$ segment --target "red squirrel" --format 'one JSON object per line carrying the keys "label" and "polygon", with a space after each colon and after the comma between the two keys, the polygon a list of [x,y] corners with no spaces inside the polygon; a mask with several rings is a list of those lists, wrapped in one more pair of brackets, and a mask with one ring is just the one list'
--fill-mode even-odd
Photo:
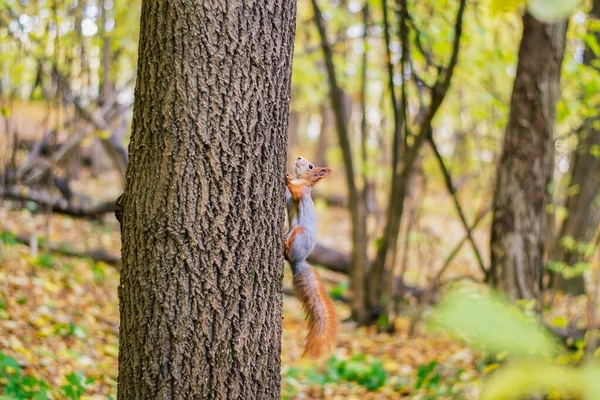
{"label": "red squirrel", "polygon": [[307,315],[308,327],[308,333],[303,355],[311,358],[315,358],[333,349],[337,334],[338,322],[333,302],[326,292],[319,276],[315,269],[307,263],[306,259],[315,246],[317,233],[316,212],[311,196],[312,187],[332,171],[328,168],[316,168],[308,161],[300,157],[296,163],[296,172],[299,177],[295,179],[290,175],[286,175],[286,183],[292,201],[288,203],[288,209],[293,208],[289,215],[290,221],[290,231],[285,242],[285,257],[291,264],[295,292],[300,300]]}
{"label": "red squirrel", "polygon": [[[297,224],[298,206],[298,202],[292,198],[291,193],[286,185],[285,191],[286,201],[286,206],[288,218],[288,227],[287,231],[289,233]],[[308,172],[309,172],[315,168],[313,164],[308,160],[302,157],[298,157],[295,161],[295,177],[299,179],[303,179],[307,177]]]}

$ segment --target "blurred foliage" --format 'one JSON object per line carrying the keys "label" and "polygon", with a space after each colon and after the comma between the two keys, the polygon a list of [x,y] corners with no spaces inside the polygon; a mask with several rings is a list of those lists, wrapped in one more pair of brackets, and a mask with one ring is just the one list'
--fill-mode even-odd
{"label": "blurred foliage", "polygon": [[488,290],[483,290],[475,286],[464,286],[453,290],[446,294],[437,308],[434,323],[438,328],[442,328],[477,348],[494,353],[503,353],[502,358],[508,358],[504,365],[498,367],[485,382],[481,396],[482,400],[493,399],[497,400],[508,399],[534,394],[550,394],[556,398],[578,396],[588,400],[600,398],[600,382],[598,378],[600,370],[597,365],[586,365],[576,368],[561,364],[571,358],[559,357],[560,353],[565,351],[550,334],[549,330],[538,322],[535,317],[522,312],[515,306],[510,304],[499,295]]}
{"label": "blurred foliage", "polygon": [[[33,376],[25,374],[15,358],[0,352],[0,387],[3,391],[3,395],[0,395],[0,400],[20,400],[24,399],[43,400],[51,399],[51,388],[50,384]],[[65,399],[78,400],[86,393],[86,386],[93,382],[94,378],[86,378],[81,372],[68,374],[65,378],[67,383],[60,388]]]}

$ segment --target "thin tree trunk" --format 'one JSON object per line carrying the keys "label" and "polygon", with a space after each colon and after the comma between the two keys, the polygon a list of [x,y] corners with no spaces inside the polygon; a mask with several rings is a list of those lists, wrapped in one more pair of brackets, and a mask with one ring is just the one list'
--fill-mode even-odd
{"label": "thin tree trunk", "polygon": [[348,113],[342,90],[338,85],[333,58],[332,51],[328,41],[324,23],[320,9],[316,0],[311,0],[314,12],[314,19],[318,30],[322,48],[330,90],[330,98],[334,115],[337,134],[342,153],[348,189],[348,201],[352,224],[352,250],[351,287],[353,292],[352,311],[354,319],[361,323],[367,321],[367,312],[364,299],[364,276],[368,266],[366,235],[365,205],[360,196],[355,180],[354,165],[349,137],[347,121]]}
{"label": "thin tree trunk", "polygon": [[[362,184],[363,182],[362,193],[362,200],[365,206],[365,215],[366,223],[368,226],[369,214],[370,210],[369,205],[371,200],[376,198],[374,193],[375,185],[372,179],[370,179],[368,172],[369,167],[368,148],[367,142],[368,138],[367,100],[367,81],[368,59],[368,45],[369,13],[369,2],[365,1],[362,14],[363,20],[363,28],[364,30],[362,40],[363,48],[363,52],[361,64],[361,79],[360,102],[361,114],[360,137],[361,170]],[[369,242],[368,231],[365,239]]]}
{"label": "thin tree trunk", "polygon": [[[600,206],[598,201],[600,182],[600,158],[593,150],[600,147],[600,131],[596,129],[598,119],[590,122],[579,134],[579,142],[578,147],[574,153],[570,187],[574,189],[574,194],[568,197],[566,208],[568,213],[560,232],[559,238],[569,236],[578,241],[587,241],[591,240],[600,221]],[[569,280],[559,278],[561,290],[574,295],[583,294],[585,290],[584,275],[579,275]],[[554,258],[570,265],[582,260],[581,255],[556,244]],[[592,61],[597,60],[596,54],[588,47],[584,53],[584,64],[592,68]],[[592,9],[589,15],[597,20],[600,19],[600,0],[594,0]],[[594,34],[597,41],[600,41],[600,32],[589,32]]]}
{"label": "thin tree trunk", "polygon": [[498,169],[493,208],[493,216],[490,247],[491,251],[490,281],[512,298],[539,298],[544,268],[544,242],[548,219],[546,208],[549,198],[546,189],[552,178],[554,149],[553,136],[555,109],[560,93],[559,80],[565,45],[567,22],[542,23],[527,12],[523,18],[523,35],[520,46],[517,73],[513,88],[510,114],[505,136],[502,154]]}
{"label": "thin tree trunk", "polygon": [[280,399],[280,373],[284,200],[284,179],[296,2],[281,1],[248,3],[242,0],[219,1],[202,3],[183,0],[156,0],[142,2],[139,56],[129,163],[125,191],[118,201],[117,217],[121,221],[123,266],[119,291],[121,317],[118,392],[118,399]]}
{"label": "thin tree trunk", "polygon": [[408,17],[407,1],[402,1],[400,38],[403,49],[402,68],[403,75],[402,98],[402,106],[399,110],[399,120],[404,128],[405,143],[401,143],[397,131],[394,137],[394,148],[401,146],[402,163],[392,162],[392,170],[393,178],[387,217],[383,235],[374,262],[367,279],[367,293],[368,309],[373,310],[376,314],[372,315],[372,321],[378,318],[380,313],[387,314],[388,330],[393,330],[393,320],[390,313],[391,307],[391,286],[385,284],[387,279],[392,279],[392,273],[395,262],[398,238],[410,174],[415,160],[424,141],[432,135],[432,122],[448,91],[458,59],[462,34],[463,17],[466,6],[466,0],[459,0],[455,23],[455,33],[450,60],[445,68],[441,68],[434,84],[430,89],[431,100],[429,106],[421,111],[423,117],[412,146],[405,145],[409,131],[406,113],[408,101],[406,87],[407,80],[404,78],[405,68],[410,58],[410,51],[406,21]]}
{"label": "thin tree trunk", "polygon": [[314,161],[315,165],[320,166],[327,165],[326,157],[328,148],[328,143],[329,131],[332,125],[332,110],[327,105],[323,105],[320,107],[321,111],[321,121],[320,128],[319,137],[317,141],[317,146],[315,150],[315,154]]}

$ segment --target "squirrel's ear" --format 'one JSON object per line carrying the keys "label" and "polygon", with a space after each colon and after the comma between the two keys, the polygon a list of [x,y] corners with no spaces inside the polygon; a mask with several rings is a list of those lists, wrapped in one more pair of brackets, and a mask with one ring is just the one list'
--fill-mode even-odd
{"label": "squirrel's ear", "polygon": [[322,167],[316,171],[319,178],[322,178],[330,174],[331,173],[331,169],[330,168]]}
{"label": "squirrel's ear", "polygon": [[323,169],[322,167],[320,172],[319,170],[319,175],[323,177],[328,175],[333,171],[329,168],[324,167]]}

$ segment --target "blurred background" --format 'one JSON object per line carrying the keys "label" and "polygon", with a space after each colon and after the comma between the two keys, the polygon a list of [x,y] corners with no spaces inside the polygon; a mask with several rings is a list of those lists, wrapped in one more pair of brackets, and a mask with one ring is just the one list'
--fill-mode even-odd
{"label": "blurred background", "polygon": [[[550,398],[598,398],[587,372],[597,352],[598,267],[600,158],[599,75],[600,2],[594,1],[402,0],[314,0],[298,3],[289,130],[289,166],[298,155],[335,171],[314,190],[319,222],[319,244],[309,260],[318,266],[343,320],[339,346],[330,359],[312,362],[300,358],[305,328],[302,311],[293,294],[286,266],[284,293],[282,396],[289,399],[520,398],[516,392],[506,393],[507,382]],[[119,313],[117,293],[120,263],[120,234],[113,203],[123,190],[135,83],[141,0],[0,0],[0,392],[11,398],[116,398]],[[567,384],[556,379],[565,374],[570,377]]]}

